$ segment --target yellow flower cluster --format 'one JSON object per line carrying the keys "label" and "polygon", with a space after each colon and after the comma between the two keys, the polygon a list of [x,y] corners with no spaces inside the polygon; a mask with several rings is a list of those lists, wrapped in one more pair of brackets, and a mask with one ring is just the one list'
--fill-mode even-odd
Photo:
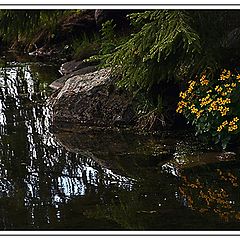
{"label": "yellow flower cluster", "polygon": [[196,118],[198,119],[204,111],[203,110],[199,110],[196,114]]}
{"label": "yellow flower cluster", "polygon": [[[214,111],[219,111],[221,114],[221,116],[225,116],[230,109],[228,108],[230,107],[223,106],[232,102],[231,101],[229,98],[224,99],[222,98],[217,98],[217,100],[216,101],[212,101],[211,100],[211,104],[209,108],[208,109],[209,112]],[[210,101],[209,99],[207,103],[210,102]]]}
{"label": "yellow flower cluster", "polygon": [[201,102],[200,105],[202,107],[206,105],[207,105],[212,102],[212,99],[211,99],[209,94],[207,94],[207,96],[205,98],[199,99],[199,102]]}
{"label": "yellow flower cluster", "polygon": [[227,113],[227,111],[228,113],[230,109],[228,108],[230,107],[227,107],[219,106],[218,110],[221,114],[221,116],[225,116]]}
{"label": "yellow flower cluster", "polygon": [[203,86],[204,85],[208,85],[209,84],[209,80],[206,79],[206,75],[205,74],[203,75],[202,76],[200,80],[200,84]]}
{"label": "yellow flower cluster", "polygon": [[[187,118],[195,120],[194,123],[199,129],[207,127],[214,121],[218,122],[216,128],[210,128],[209,131],[216,131],[220,134],[222,134],[222,131],[235,134],[240,127],[240,121],[237,117],[231,118],[231,114],[234,114],[234,108],[232,109],[230,108],[238,104],[237,96],[240,86],[240,74],[235,74],[228,70],[224,69],[221,74],[218,80],[209,81],[206,72],[200,76],[200,78],[192,80],[188,82],[188,87],[186,91],[182,91],[179,95],[181,99],[178,104],[176,112],[185,114]],[[201,117],[201,125],[199,121],[195,121]],[[213,126],[216,126],[214,122]]]}
{"label": "yellow flower cluster", "polygon": [[235,123],[239,121],[239,119],[240,118],[236,117],[231,121],[229,123],[228,131],[230,132],[235,130],[238,129],[238,125]]}
{"label": "yellow flower cluster", "polygon": [[230,132],[235,130],[238,129],[238,125],[236,123],[240,120],[238,119],[240,118],[237,117],[233,118],[233,120],[228,122],[226,119],[217,129],[218,132],[221,132],[224,128],[226,126],[228,127],[228,131]]}
{"label": "yellow flower cluster", "polygon": [[223,80],[223,81],[230,78],[231,74],[230,70],[227,70],[225,68],[220,76],[220,79],[218,80]]}
{"label": "yellow flower cluster", "polygon": [[216,101],[213,101],[208,109],[209,112],[213,111],[217,111],[218,110],[218,106]]}
{"label": "yellow flower cluster", "polygon": [[221,132],[222,131],[224,127],[228,125],[228,121],[226,119],[217,129],[218,132]]}
{"label": "yellow flower cluster", "polygon": [[217,98],[216,103],[213,108],[214,109],[218,110],[221,114],[221,116],[225,116],[230,109],[228,108],[230,107],[223,106],[232,102],[231,101],[229,98],[224,99],[220,98]]}
{"label": "yellow flower cluster", "polygon": [[198,110],[195,106],[195,104],[193,104],[188,108],[190,109],[192,113],[197,113],[198,111]]}
{"label": "yellow flower cluster", "polygon": [[215,90],[219,93],[224,89],[218,85],[215,87]]}
{"label": "yellow flower cluster", "polygon": [[215,91],[216,91],[223,96],[227,96],[227,94],[232,92],[233,91],[233,87],[234,89],[237,85],[236,83],[232,83],[230,84],[224,84],[225,90],[221,87],[218,85],[215,87]]}
{"label": "yellow flower cluster", "polygon": [[187,93],[185,92],[180,92],[179,96],[183,99],[185,99],[187,97]]}
{"label": "yellow flower cluster", "polygon": [[186,92],[189,93],[191,93],[193,91],[195,84],[196,86],[196,81],[189,81],[189,85],[190,84]]}
{"label": "yellow flower cluster", "polygon": [[182,109],[187,106],[187,102],[183,101],[185,99],[187,98],[188,94],[191,94],[193,90],[196,83],[195,81],[189,81],[189,83],[188,81],[189,85],[188,89],[184,92],[180,92],[179,97],[183,99],[183,100],[179,102],[178,104],[178,108],[177,108],[176,112],[181,113],[182,113],[183,110]]}
{"label": "yellow flower cluster", "polygon": [[219,99],[218,97],[216,101],[219,105],[223,105],[231,103],[231,99],[228,98],[224,99],[221,97]]}
{"label": "yellow flower cluster", "polygon": [[195,104],[192,104],[189,108],[191,111],[191,113],[196,114],[196,118],[198,119],[201,115],[203,111],[204,110],[200,110],[195,107]]}
{"label": "yellow flower cluster", "polygon": [[181,100],[178,104],[178,107],[176,111],[176,112],[181,113],[182,113],[183,110],[182,109],[187,106],[187,102],[186,102],[182,100],[182,102]]}

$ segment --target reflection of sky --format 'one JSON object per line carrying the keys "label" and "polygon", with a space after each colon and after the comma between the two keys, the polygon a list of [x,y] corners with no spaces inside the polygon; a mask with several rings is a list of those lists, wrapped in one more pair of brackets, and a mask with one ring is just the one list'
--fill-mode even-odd
{"label": "reflection of sky", "polygon": [[[106,187],[113,184],[120,188],[131,190],[133,184],[132,180],[126,177],[115,174],[111,170],[98,166],[93,159],[86,158],[78,154],[69,153],[55,142],[53,135],[49,132],[50,120],[50,109],[44,104],[47,97],[47,92],[43,91],[40,95],[36,90],[37,80],[32,77],[29,66],[18,66],[8,67],[4,69],[0,69],[0,166],[0,197],[5,196],[14,196],[17,188],[25,188],[24,205],[30,208],[34,224],[34,207],[37,201],[41,204],[45,201],[50,201],[57,209],[59,204],[67,201],[74,196],[84,196],[91,189],[97,190],[100,185]],[[10,167],[15,174],[9,174],[7,169]],[[56,213],[59,219],[61,215],[60,210]],[[47,87],[47,83],[37,83]],[[47,189],[43,195],[42,187]]]}

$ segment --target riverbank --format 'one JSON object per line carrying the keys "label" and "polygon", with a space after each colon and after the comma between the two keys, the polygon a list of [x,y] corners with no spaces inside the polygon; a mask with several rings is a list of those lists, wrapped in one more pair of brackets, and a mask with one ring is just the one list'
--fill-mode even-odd
{"label": "riverbank", "polygon": [[[239,16],[238,12],[228,11],[148,10],[79,10],[59,11],[22,11],[29,19],[28,24],[32,25],[31,32],[28,37],[19,24],[17,35],[6,30],[2,36],[7,41],[6,35],[10,38],[9,44],[11,49],[18,49],[38,58],[60,58],[63,64],[60,70],[62,76],[50,85],[56,91],[52,98],[57,97],[52,102],[55,121],[81,123],[87,126],[98,126],[112,127],[116,125],[130,125],[135,129],[141,129],[145,131],[159,131],[186,125],[187,121],[197,128],[197,133],[208,135],[209,140],[226,147],[239,131],[238,120],[238,105],[231,88],[223,93],[216,93],[225,97],[224,104],[235,102],[235,106],[216,107],[208,106],[212,102],[205,102],[206,92],[218,89],[218,76],[227,73],[224,77],[229,83],[219,89],[224,88],[230,84],[237,92],[237,66],[239,55],[237,50],[238,36],[239,31],[235,21]],[[20,13],[5,10],[1,12],[8,20],[10,25],[15,20],[24,18]],[[112,69],[106,84],[97,80],[98,76],[108,68]],[[222,15],[225,20],[225,27],[217,29],[222,33],[220,38],[214,30],[222,20]],[[185,91],[191,79],[195,79],[189,89]],[[228,132],[220,131],[230,123]],[[199,88],[196,93],[193,85]],[[198,97],[190,96],[192,92]],[[229,120],[234,118],[234,128],[233,123]],[[214,99],[216,95],[214,91],[212,95]],[[210,125],[208,115],[212,121]],[[215,20],[211,21],[207,16]],[[80,88],[84,90],[78,92]]]}

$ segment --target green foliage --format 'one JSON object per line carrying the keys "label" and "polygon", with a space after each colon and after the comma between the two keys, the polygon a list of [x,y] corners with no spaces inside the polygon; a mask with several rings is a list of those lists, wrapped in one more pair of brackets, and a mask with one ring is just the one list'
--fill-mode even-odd
{"label": "green foliage", "polygon": [[[105,66],[111,66],[113,74],[121,77],[117,83],[119,87],[122,87],[131,91],[139,98],[146,100],[137,102],[140,104],[136,107],[137,112],[148,118],[146,122],[160,116],[160,122],[164,122],[164,116],[170,110],[168,104],[169,98],[166,94],[170,83],[174,88],[173,84],[182,82],[184,85],[184,79],[190,79],[202,73],[206,69],[214,76],[220,67],[228,62],[232,52],[226,52],[223,46],[223,42],[226,37],[228,28],[231,21],[231,14],[226,14],[226,11],[172,10],[166,10],[152,10],[130,14],[129,17],[135,32],[121,42],[115,42],[111,45],[110,38],[106,38],[110,46],[106,51],[102,51],[101,59],[105,64]],[[104,34],[108,33],[110,28],[110,22],[104,26],[103,31]],[[154,121],[151,120],[150,127]]]}
{"label": "green foliage", "polygon": [[112,62],[108,60],[115,51],[118,46],[124,42],[126,42],[129,37],[128,35],[126,36],[123,34],[117,33],[115,29],[117,25],[113,23],[113,20],[109,20],[102,24],[102,27],[100,31],[100,49],[97,55],[94,55],[85,61],[99,61],[100,63],[100,67],[104,66],[105,67],[110,67],[112,66]]}
{"label": "green foliage", "polygon": [[156,10],[154,11],[147,11],[140,13],[135,13],[130,15],[131,20],[136,27],[141,26],[140,30],[133,34],[130,39],[117,47],[115,52],[109,56],[106,63],[112,65],[115,74],[121,74],[122,78],[119,82],[119,86],[129,89],[144,89],[144,91],[148,91],[156,84],[166,81],[173,80],[179,76],[180,71],[185,71],[190,72],[192,66],[201,52],[201,47],[199,35],[197,33],[191,26],[191,18],[186,11],[178,10]]}
{"label": "green foliage", "polygon": [[100,39],[99,35],[95,34],[92,36],[86,36],[86,34],[83,34],[83,35],[77,38],[73,39],[70,45],[71,45],[72,51],[73,55],[72,53],[73,58],[82,59],[87,58],[93,54],[94,54],[99,51],[101,43],[101,39]]}
{"label": "green foliage", "polygon": [[197,134],[206,134],[216,143],[221,143],[222,147],[225,149],[230,141],[238,136],[240,132],[240,101],[239,97],[240,93],[240,75],[236,71],[231,73],[230,70],[224,69],[218,78],[205,73],[200,77],[196,77],[195,81],[189,81],[188,89],[180,94],[181,101],[178,104],[177,112],[181,113],[197,128]]}
{"label": "green foliage", "polygon": [[65,10],[0,10],[0,34],[3,38],[7,40],[11,40],[15,38],[30,36],[34,34],[40,27],[46,27],[50,28],[55,25],[58,19],[59,21],[59,17],[64,15]]}
{"label": "green foliage", "polygon": [[100,31],[101,33],[102,44],[100,53],[101,55],[105,55],[111,53],[115,48],[117,44],[117,38],[116,34],[114,30],[116,28],[116,24],[113,23],[113,20],[109,20],[102,24],[102,27]]}

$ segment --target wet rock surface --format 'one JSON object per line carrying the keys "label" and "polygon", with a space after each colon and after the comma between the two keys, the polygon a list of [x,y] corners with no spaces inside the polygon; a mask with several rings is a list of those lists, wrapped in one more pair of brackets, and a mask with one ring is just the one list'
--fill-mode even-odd
{"label": "wet rock surface", "polygon": [[64,85],[58,93],[53,94],[49,101],[49,104],[52,108],[53,122],[73,122],[86,126],[94,126],[109,127],[117,125],[126,125],[131,124],[134,120],[134,112],[132,106],[132,97],[130,93],[124,90],[118,89],[115,85],[115,79],[111,77],[110,69],[101,69],[101,70],[86,74],[73,76],[66,81]]}
{"label": "wet rock surface", "polygon": [[[91,63],[78,60],[75,59],[75,60],[70,61],[62,64],[60,68],[60,73],[63,75],[67,75],[72,73],[78,70],[91,66],[96,66],[97,64],[97,62]],[[96,70],[92,70],[92,72],[94,71]],[[75,75],[77,75],[76,73]]]}
{"label": "wet rock surface", "polygon": [[75,71],[73,71],[61,77],[50,84],[49,87],[55,90],[57,90],[63,88],[63,87],[65,83],[68,79],[73,77],[76,76],[85,74],[96,71],[97,69],[97,67],[95,66],[86,66],[88,67],[84,67],[79,69]]}

